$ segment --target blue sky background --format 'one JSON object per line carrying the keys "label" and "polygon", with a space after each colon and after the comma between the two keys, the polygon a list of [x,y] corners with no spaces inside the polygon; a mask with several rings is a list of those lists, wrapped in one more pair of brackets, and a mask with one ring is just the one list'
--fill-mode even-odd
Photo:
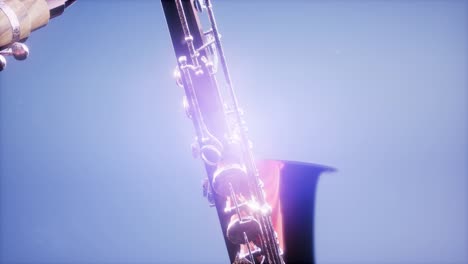
{"label": "blue sky background", "polygon": [[[468,101],[468,30],[468,2],[461,1],[235,1],[214,1],[216,14],[239,99],[245,111],[256,153],[259,158],[277,158],[318,163],[339,168],[337,173],[323,175],[318,185],[316,219],[316,251],[318,263],[468,263]],[[227,263],[228,259],[215,210],[202,198],[201,187],[204,171],[200,161],[192,159],[190,148],[194,132],[182,109],[182,90],[175,86],[171,75],[176,63],[160,1],[78,1],[66,13],[32,35],[28,41],[31,53],[26,62],[9,61],[8,67],[0,76],[0,263]]]}

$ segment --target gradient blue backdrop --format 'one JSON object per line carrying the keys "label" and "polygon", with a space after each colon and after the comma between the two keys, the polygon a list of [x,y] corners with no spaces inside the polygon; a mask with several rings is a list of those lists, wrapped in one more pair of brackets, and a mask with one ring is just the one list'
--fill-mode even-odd
{"label": "gradient blue backdrop", "polygon": [[[243,1],[215,1],[215,9],[235,84],[248,121],[257,156],[319,163],[339,168],[339,173],[323,175],[318,186],[316,220],[316,250],[318,263],[468,263],[467,193],[468,159],[468,66],[468,3],[463,1]],[[205,174],[199,160],[193,160],[190,152],[194,129],[183,113],[181,102],[183,91],[175,86],[171,73],[176,63],[160,1],[78,1],[66,13],[32,35],[28,42],[32,54],[26,62],[9,61],[9,68],[0,74],[0,263],[227,263],[227,256],[215,211],[201,196],[201,181]]]}

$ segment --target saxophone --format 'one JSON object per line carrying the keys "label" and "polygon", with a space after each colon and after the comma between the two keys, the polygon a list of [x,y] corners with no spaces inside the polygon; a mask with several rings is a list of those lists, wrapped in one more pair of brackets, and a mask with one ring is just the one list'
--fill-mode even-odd
{"label": "saxophone", "polygon": [[50,19],[60,16],[69,6],[73,4],[76,0],[0,0],[0,71],[4,70],[7,65],[7,61],[5,56],[12,56],[17,60],[25,60],[29,54],[29,48],[23,43],[30,35],[34,31],[47,25]]}
{"label": "saxophone", "polygon": [[[252,151],[252,144],[247,135],[247,129],[243,116],[243,112],[239,106],[229,71],[214,14],[211,0],[194,1],[178,0],[162,0],[163,8],[166,16],[178,61],[174,74],[177,85],[184,89],[185,95],[183,100],[186,113],[194,124],[196,137],[191,151],[203,161],[208,176],[203,186],[205,195],[211,204],[217,208],[228,249],[234,246],[236,253],[232,259],[234,263],[263,263],[280,264],[284,263],[283,254],[271,217],[272,209],[265,197],[264,184],[260,177]],[[202,31],[199,14],[206,13],[211,29]],[[218,61],[224,80],[223,86],[218,80]]]}

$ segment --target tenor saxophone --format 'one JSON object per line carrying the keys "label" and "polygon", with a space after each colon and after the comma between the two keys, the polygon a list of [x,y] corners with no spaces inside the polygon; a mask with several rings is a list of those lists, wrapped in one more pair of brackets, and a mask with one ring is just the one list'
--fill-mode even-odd
{"label": "tenor saxophone", "polygon": [[[302,175],[309,168],[315,176],[330,168],[282,161],[269,161],[258,164],[253,155],[252,144],[248,136],[246,123],[235,92],[214,14],[211,0],[161,0],[177,60],[174,75],[177,85],[184,90],[183,103],[187,117],[194,123],[195,139],[192,148],[193,154],[201,159],[207,172],[207,177],[203,185],[203,191],[211,206],[216,207],[231,263],[252,263],[279,264],[297,262],[313,262],[313,242],[311,237],[313,228],[313,214],[308,210],[296,210],[285,202],[279,203],[277,197],[288,193],[279,187],[282,182],[278,176],[287,164],[289,171],[299,171]],[[301,198],[296,200],[313,202],[315,181],[309,190],[304,191]],[[296,215],[284,220],[282,213],[289,211]],[[202,18],[209,23],[209,30],[202,30]],[[300,226],[300,233],[296,230],[303,220],[309,227]],[[285,201],[299,192],[286,194]],[[309,176],[313,181],[317,177]],[[284,251],[286,239],[288,245]],[[282,226],[287,222],[289,227]],[[309,234],[307,238],[301,236]]]}

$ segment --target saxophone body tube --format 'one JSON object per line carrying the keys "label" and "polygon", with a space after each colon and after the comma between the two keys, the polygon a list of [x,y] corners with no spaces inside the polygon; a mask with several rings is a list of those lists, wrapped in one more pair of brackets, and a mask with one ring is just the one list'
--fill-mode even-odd
{"label": "saxophone body tube", "polygon": [[64,0],[0,0],[0,49],[4,48],[15,42],[23,40],[29,37],[32,32],[46,25],[50,19],[59,15],[75,0]]}

